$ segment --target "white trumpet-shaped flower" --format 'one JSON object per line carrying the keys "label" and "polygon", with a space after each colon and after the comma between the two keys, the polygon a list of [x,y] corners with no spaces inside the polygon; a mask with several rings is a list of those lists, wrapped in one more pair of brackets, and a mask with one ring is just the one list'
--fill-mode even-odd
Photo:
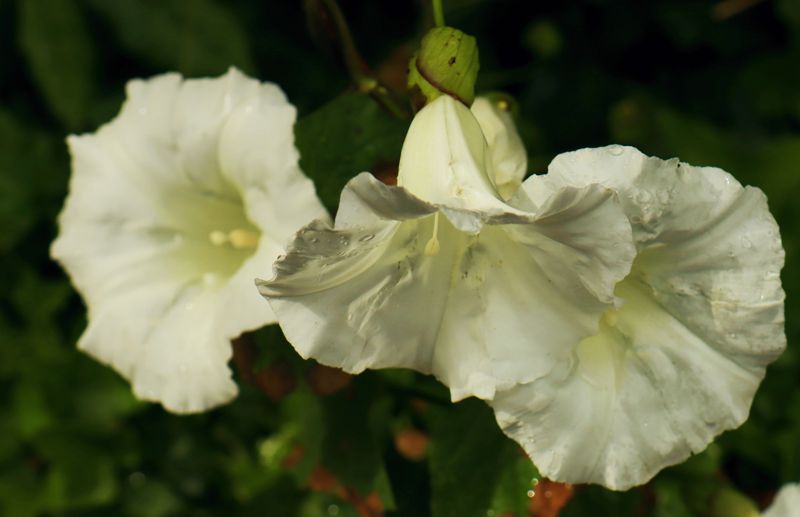
{"label": "white trumpet-shaped flower", "polygon": [[397,187],[386,186],[365,172],[352,180],[343,191],[334,229],[319,221],[299,231],[285,256],[276,262],[274,279],[259,282],[260,292],[268,298],[289,341],[301,355],[356,373],[368,368],[407,367],[434,374],[449,386],[454,400],[473,395],[486,399],[517,384],[537,380],[565,361],[578,341],[597,332],[600,316],[614,304],[613,288],[629,271],[634,252],[630,225],[613,193],[598,185],[559,189],[536,205],[520,210],[505,203],[493,185],[496,156],[491,157],[479,122],[467,107],[444,95],[421,110],[412,122],[401,155]]}
{"label": "white trumpet-shaped flower", "polygon": [[253,278],[268,269],[290,236],[307,221],[326,216],[310,181],[300,171],[292,134],[296,112],[276,85],[254,81],[233,69],[218,79],[183,80],[178,74],[166,74],[146,81],[134,80],[127,85],[127,99],[119,115],[93,134],[68,137],[73,164],[70,192],[60,218],[60,233],[52,247],[52,255],[64,266],[87,304],[89,325],[79,341],[79,348],[113,367],[130,381],[138,398],[161,402],[169,411],[195,412],[229,401],[238,391],[227,364],[232,352],[229,339],[274,321],[274,315],[252,288]]}
{"label": "white trumpet-shaped flower", "polygon": [[537,380],[499,392],[491,404],[504,431],[523,445],[544,476],[561,481],[599,483],[618,490],[646,482],[661,469],[704,449],[717,434],[743,424],[767,365],[779,356],[785,346],[783,300],[780,276],[784,255],[777,227],[761,190],[742,186],[726,172],[715,168],[690,166],[675,159],[666,161],[649,157],[630,147],[613,146],[561,154],[551,163],[548,174],[528,180],[513,200],[517,207],[533,206],[569,185],[576,188],[599,183],[617,191],[631,223],[638,252],[630,275],[615,287],[619,305],[605,313],[597,334],[569,346],[574,352]]}
{"label": "white trumpet-shaped flower", "polygon": [[800,517],[800,484],[786,484],[781,488],[770,507],[762,513],[762,517]]}

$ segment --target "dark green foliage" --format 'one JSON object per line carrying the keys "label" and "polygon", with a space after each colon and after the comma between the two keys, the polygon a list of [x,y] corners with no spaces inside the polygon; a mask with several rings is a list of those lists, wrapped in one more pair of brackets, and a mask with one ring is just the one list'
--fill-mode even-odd
{"label": "dark green foliage", "polygon": [[296,126],[296,143],[301,153],[301,169],[314,180],[319,196],[329,208],[334,209],[338,204],[340,192],[348,180],[360,172],[373,172],[376,166],[386,166],[397,162],[407,127],[406,123],[391,116],[369,97],[358,93],[345,93],[315,112],[301,119]]}
{"label": "dark green foliage", "polygon": [[[391,515],[447,517],[527,514],[535,468],[499,430],[489,409],[474,398],[451,405],[447,391],[434,379],[405,371],[367,372],[332,394],[318,394],[309,380],[314,362],[300,360],[275,326],[253,334],[255,370],[280,365],[297,386],[287,397],[273,401],[248,382],[250,372],[235,370],[242,393],[234,403],[204,415],[179,417],[134,399],[126,381],[74,348],[87,317],[80,299],[48,253],[70,176],[65,133],[91,131],[118,112],[126,80],[174,70],[190,76],[221,74],[231,65],[259,78],[278,82],[300,111],[295,135],[303,169],[314,181],[325,204],[334,211],[343,185],[360,171],[392,172],[409,122],[393,117],[369,96],[348,88],[346,71],[314,46],[306,31],[301,2],[280,0],[0,0],[0,425],[0,516],[33,516],[356,516],[370,496]],[[746,423],[682,465],[667,469],[645,486],[624,493],[579,486],[561,517],[605,516],[712,517],[743,496],[763,507],[782,483],[800,480],[800,226],[800,4],[795,0],[764,1],[724,20],[712,16],[713,1],[552,2],[445,0],[447,23],[477,37],[481,58],[478,91],[508,91],[518,102],[520,127],[529,151],[531,172],[542,172],[554,154],[582,147],[618,143],[635,145],[647,153],[727,169],[743,182],[763,188],[779,221],[787,257],[784,279],[789,349],[769,370]],[[373,70],[426,29],[419,2],[340,1],[356,41]],[[395,434],[411,427],[430,437],[426,456],[419,461],[407,458],[394,443]],[[394,61],[401,74],[406,63],[402,55]],[[328,472],[335,485],[326,485],[320,471]]]}

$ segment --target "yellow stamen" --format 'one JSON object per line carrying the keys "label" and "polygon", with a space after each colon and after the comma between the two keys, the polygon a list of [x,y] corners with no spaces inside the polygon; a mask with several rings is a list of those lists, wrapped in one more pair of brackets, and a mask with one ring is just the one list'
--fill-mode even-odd
{"label": "yellow stamen", "polygon": [[229,240],[232,246],[237,249],[256,248],[259,240],[259,235],[255,232],[243,229],[235,229],[229,233]]}
{"label": "yellow stamen", "polygon": [[228,238],[227,234],[221,231],[217,230],[213,231],[209,234],[209,239],[211,243],[217,246],[221,246],[227,242]]}
{"label": "yellow stamen", "polygon": [[425,246],[424,251],[425,255],[430,256],[435,256],[439,254],[440,248],[440,244],[438,238],[438,233],[439,213],[437,212],[434,216],[434,224],[433,233],[432,237],[428,240]]}
{"label": "yellow stamen", "polygon": [[618,319],[618,311],[615,309],[608,309],[604,314],[604,318],[606,323],[612,327],[616,326]]}
{"label": "yellow stamen", "polygon": [[249,249],[257,247],[259,239],[259,234],[253,231],[244,229],[235,229],[227,233],[222,231],[216,230],[209,233],[209,239],[211,243],[217,246],[221,246],[227,244],[236,249]]}

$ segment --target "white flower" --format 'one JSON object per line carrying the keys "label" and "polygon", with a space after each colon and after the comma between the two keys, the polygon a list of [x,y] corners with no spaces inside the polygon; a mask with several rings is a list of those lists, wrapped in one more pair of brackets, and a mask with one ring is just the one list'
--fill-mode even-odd
{"label": "white flower", "polygon": [[800,517],[800,484],[787,484],[779,491],[772,504],[766,511],[762,513],[762,517]]}
{"label": "white flower", "polygon": [[131,381],[137,397],[161,402],[169,411],[198,412],[230,400],[238,392],[227,365],[232,353],[230,339],[274,321],[274,316],[252,287],[253,278],[267,269],[292,233],[312,219],[326,216],[310,181],[298,169],[298,154],[293,143],[294,109],[277,86],[252,80],[233,69],[218,79],[183,80],[178,74],[166,74],[146,81],[134,80],[127,85],[127,100],[118,116],[93,134],[68,137],[73,164],[70,192],[60,218],[60,233],[52,247],[52,255],[65,267],[88,306],[89,322],[78,347],[114,368]]}
{"label": "white flower", "polygon": [[398,187],[386,186],[364,172],[346,185],[333,229],[323,222],[312,223],[297,234],[285,257],[276,262],[274,279],[259,282],[262,294],[268,298],[289,341],[301,355],[355,373],[367,368],[406,367],[433,373],[450,387],[453,400],[473,395],[491,399],[496,391],[538,379],[568,358],[576,342],[597,332],[600,315],[613,304],[613,286],[628,273],[634,252],[630,226],[612,192],[599,186],[567,187],[523,211],[506,204],[493,186],[493,162],[479,124],[468,108],[444,95],[419,112],[410,127],[401,155]]}
{"label": "white flower", "polygon": [[761,190],[742,186],[727,173],[719,169],[651,158],[630,147],[613,146],[561,154],[551,163],[548,174],[527,182],[514,200],[521,206],[543,199],[567,185],[577,187],[599,183],[618,191],[633,228],[638,253],[630,275],[615,288],[621,305],[605,314],[598,334],[570,346],[575,352],[560,363],[554,363],[547,376],[502,392],[491,403],[505,432],[522,444],[543,475],[559,481],[599,483],[614,489],[625,489],[645,482],[661,469],[700,451],[721,431],[738,427],[746,420],[752,399],[769,363],[777,358],[785,347],[783,294],[779,275],[784,256],[777,227]]}

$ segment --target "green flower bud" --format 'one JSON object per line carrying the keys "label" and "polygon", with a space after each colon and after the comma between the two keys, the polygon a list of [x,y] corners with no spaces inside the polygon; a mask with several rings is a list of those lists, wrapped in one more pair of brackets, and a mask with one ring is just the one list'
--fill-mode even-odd
{"label": "green flower bud", "polygon": [[474,92],[479,66],[478,49],[476,39],[452,27],[439,27],[430,30],[422,40],[420,48],[411,61],[408,81],[409,87],[417,86],[430,102],[443,94],[450,95],[468,106],[472,104],[475,96]]}

